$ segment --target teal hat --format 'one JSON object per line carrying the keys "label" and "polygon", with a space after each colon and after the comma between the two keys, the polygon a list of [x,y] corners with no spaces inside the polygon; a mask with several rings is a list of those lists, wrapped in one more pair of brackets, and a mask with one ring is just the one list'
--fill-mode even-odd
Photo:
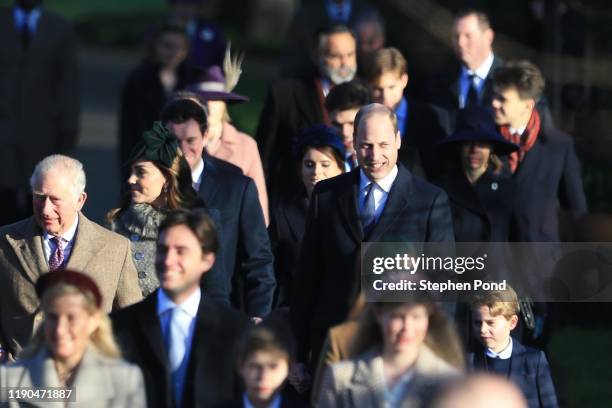
{"label": "teal hat", "polygon": [[177,137],[164,126],[160,121],[156,121],[151,129],[144,132],[142,137],[139,142],[134,148],[126,164],[131,164],[138,160],[143,159],[161,163],[170,168],[177,155],[177,151],[179,147]]}

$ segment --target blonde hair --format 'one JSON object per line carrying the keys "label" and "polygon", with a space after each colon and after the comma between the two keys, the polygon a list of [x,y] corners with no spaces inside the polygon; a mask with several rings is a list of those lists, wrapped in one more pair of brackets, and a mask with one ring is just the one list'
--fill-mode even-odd
{"label": "blonde hair", "polygon": [[[78,294],[82,295],[85,301],[84,306],[89,315],[100,314],[100,321],[98,326],[94,332],[90,335],[90,343],[101,355],[112,358],[121,358],[121,353],[112,333],[112,324],[110,318],[97,307],[95,299],[91,292],[81,290],[77,286],[65,283],[58,283],[49,288],[45,291],[41,301],[43,312],[52,300],[62,296]],[[44,327],[44,322],[37,330],[28,346],[20,353],[20,357],[31,357],[38,353],[45,344]]]}
{"label": "blonde hair", "polygon": [[508,284],[505,290],[485,291],[474,295],[470,302],[471,308],[478,308],[484,306],[488,307],[492,316],[497,316],[501,315],[508,319],[520,313],[520,308],[517,293]]}

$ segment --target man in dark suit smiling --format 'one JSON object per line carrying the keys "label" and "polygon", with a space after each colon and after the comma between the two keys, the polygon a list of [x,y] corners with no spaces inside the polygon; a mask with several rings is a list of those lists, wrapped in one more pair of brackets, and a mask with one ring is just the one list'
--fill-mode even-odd
{"label": "man in dark suit smiling", "polygon": [[312,194],[295,282],[295,287],[291,313],[293,326],[298,340],[299,361],[306,362],[308,351],[312,350],[311,361],[316,363],[321,345],[328,328],[343,321],[360,291],[359,258],[360,246],[362,241],[381,242],[454,242],[451,214],[446,194],[440,189],[413,175],[397,162],[401,141],[394,111],[380,104],[370,104],[362,108],[356,116],[354,141],[360,168],[317,184]]}
{"label": "man in dark suit smiling", "polygon": [[156,270],[160,283],[160,288],[138,303],[120,311],[112,316],[114,331],[126,359],[140,366],[144,374],[148,407],[176,407],[213,406],[230,401],[237,395],[234,354],[230,352],[247,324],[246,316],[211,301],[206,292],[200,289],[200,279],[214,264],[219,243],[212,220],[203,210],[196,210],[190,213],[178,212],[170,214],[160,226],[157,244]]}

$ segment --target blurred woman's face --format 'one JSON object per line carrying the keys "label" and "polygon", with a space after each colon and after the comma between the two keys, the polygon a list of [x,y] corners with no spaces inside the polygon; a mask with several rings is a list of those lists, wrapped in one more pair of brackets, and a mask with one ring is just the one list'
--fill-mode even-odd
{"label": "blurred woman's face", "polygon": [[128,179],[128,184],[130,188],[131,198],[132,202],[136,204],[146,203],[162,205],[163,201],[162,191],[167,180],[161,171],[156,167],[152,161],[140,160],[132,164],[131,173]]}
{"label": "blurred woman's face", "polygon": [[214,100],[210,101],[207,101],[208,113],[208,120],[209,124],[222,123],[223,119],[226,109],[226,102],[218,100]]}
{"label": "blurred woman's face", "polygon": [[427,308],[423,305],[417,304],[406,304],[389,309],[383,309],[377,313],[377,319],[382,330],[385,350],[396,353],[407,352],[417,350],[423,343],[427,335],[429,319]]}
{"label": "blurred woman's face", "polygon": [[289,367],[287,357],[281,353],[270,351],[255,351],[240,365],[240,373],[245,383],[247,395],[253,403],[260,403],[269,401],[280,388],[288,375]]}
{"label": "blurred woman's face", "polygon": [[176,68],[185,60],[188,54],[188,45],[185,37],[178,33],[166,32],[160,36],[155,45],[155,49],[157,60],[163,67],[170,68]]}
{"label": "blurred woman's face", "polygon": [[343,172],[334,158],[314,148],[308,148],[302,159],[301,170],[302,181],[306,189],[309,196],[317,182],[339,175]]}
{"label": "blurred woman's face", "polygon": [[476,142],[464,142],[461,147],[461,158],[464,169],[470,171],[483,171],[487,168],[491,152],[491,145],[487,143],[474,141]]}
{"label": "blurred woman's face", "polygon": [[96,313],[92,314],[87,310],[85,297],[81,294],[66,294],[55,298],[49,301],[45,308],[44,334],[47,347],[55,359],[61,361],[77,357],[83,355],[90,341],[91,334],[96,330],[100,322],[100,316]]}

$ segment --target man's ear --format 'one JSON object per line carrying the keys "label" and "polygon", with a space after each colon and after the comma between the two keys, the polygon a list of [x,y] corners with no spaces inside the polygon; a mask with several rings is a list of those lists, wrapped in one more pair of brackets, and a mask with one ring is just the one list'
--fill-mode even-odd
{"label": "man's ear", "polygon": [[202,261],[201,259],[202,268],[204,271],[204,273],[208,272],[213,266],[215,262],[216,258],[215,254],[211,252],[202,255]]}
{"label": "man's ear", "polygon": [[495,36],[495,35],[494,31],[490,28],[487,28],[485,31],[485,35],[488,42],[491,46],[492,46]]}
{"label": "man's ear", "polygon": [[86,201],[87,197],[87,193],[85,192],[84,192],[80,194],[77,200],[77,210],[80,211]]}
{"label": "man's ear", "polygon": [[509,320],[510,330],[512,330],[517,327],[518,321],[518,316],[513,314]]}
{"label": "man's ear", "polygon": [[400,79],[402,83],[402,89],[404,89],[407,87],[409,80],[409,76],[407,73],[403,73],[400,78]]}
{"label": "man's ear", "polygon": [[395,136],[396,139],[395,142],[397,150],[399,150],[401,147],[401,138],[400,131],[398,130]]}

